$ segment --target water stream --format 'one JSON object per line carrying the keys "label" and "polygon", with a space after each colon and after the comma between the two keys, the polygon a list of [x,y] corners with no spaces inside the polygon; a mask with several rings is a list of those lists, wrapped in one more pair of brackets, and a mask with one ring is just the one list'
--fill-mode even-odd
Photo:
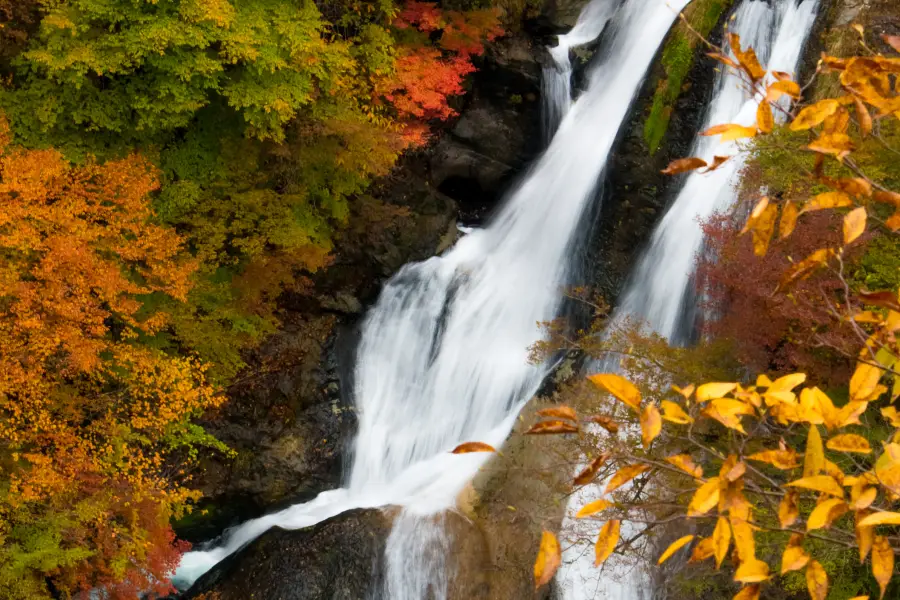
{"label": "water stream", "polygon": [[[696,257],[703,247],[704,235],[700,224],[715,214],[729,210],[737,199],[738,176],[744,164],[737,142],[720,142],[717,137],[697,136],[689,154],[712,162],[713,156],[735,156],[711,174],[696,171],[686,176],[680,191],[655,229],[648,245],[631,275],[612,318],[610,328],[620,327],[628,321],[637,321],[676,344],[688,341],[693,330],[697,296],[693,279]],[[778,0],[773,4],[763,0],[743,0],[734,13],[731,29],[740,35],[743,47],[752,46],[766,69],[795,73],[801,53],[816,17],[819,0]],[[586,600],[590,598],[605,598],[611,600],[636,600],[653,596],[646,573],[614,556],[604,564],[604,571],[599,574],[592,564],[592,548],[585,544],[574,544],[564,552],[564,565],[556,579],[567,600]],[[732,71],[723,69],[717,77],[702,129],[725,123],[754,124],[759,98],[753,98]],[[602,489],[599,485],[585,488],[571,498],[570,513],[600,496]],[[575,519],[567,518],[563,528],[587,537],[597,534]],[[592,372],[615,371],[618,365],[609,361],[592,365]],[[623,522],[622,534],[625,539],[637,533],[637,526]]]}
{"label": "water stream", "polygon": [[[186,553],[175,576],[180,586],[193,581],[219,561],[271,527],[302,528],[353,508],[398,504],[405,508],[388,542],[386,595],[393,600],[420,600],[427,589],[439,600],[447,582],[441,561],[429,560],[422,544],[440,543],[441,532],[432,531],[433,519],[417,518],[453,507],[457,495],[488,457],[482,454],[454,455],[448,452],[462,441],[478,440],[501,446],[523,403],[533,395],[549,368],[527,362],[528,347],[541,336],[536,323],[555,318],[561,306],[561,289],[569,282],[579,233],[614,140],[657,49],[686,0],[626,0],[609,23],[602,54],[589,73],[586,91],[567,109],[548,148],[509,195],[501,211],[486,228],[470,232],[444,255],[404,267],[390,280],[366,318],[357,357],[354,397],[360,418],[351,474],[344,488],[323,493],[309,502],[245,523],[226,532],[218,547]],[[611,12],[597,9],[596,16],[606,24]]]}

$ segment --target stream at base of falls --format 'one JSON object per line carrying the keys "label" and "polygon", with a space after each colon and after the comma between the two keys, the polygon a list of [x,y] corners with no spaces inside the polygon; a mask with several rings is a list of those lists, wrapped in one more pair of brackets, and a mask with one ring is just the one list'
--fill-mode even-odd
{"label": "stream at base of falls", "polygon": [[[321,493],[316,499],[245,523],[225,532],[215,547],[189,552],[183,558],[175,577],[177,585],[188,585],[210,568],[273,526],[291,529],[306,527],[353,508],[399,505],[403,508],[387,541],[385,589],[372,591],[373,597],[394,600],[446,599],[449,575],[442,559],[446,541],[438,521],[425,517],[454,507],[457,496],[490,455],[449,453],[459,443],[477,440],[501,447],[522,407],[539,387],[552,365],[528,362],[528,348],[542,336],[537,323],[554,319],[561,309],[563,288],[574,281],[574,258],[585,237],[585,216],[592,208],[611,148],[662,41],[687,0],[593,0],[553,54],[556,65],[544,71],[546,127],[552,134],[548,147],[507,196],[501,210],[485,228],[472,230],[443,255],[403,267],[384,287],[377,302],[366,315],[356,358],[353,395],[359,418],[352,468],[344,488]],[[674,330],[690,280],[693,256],[703,246],[697,216],[726,208],[733,200],[732,183],[739,166],[732,166],[695,183],[689,177],[683,191],[659,225],[617,314],[637,315],[665,336]],[[817,0],[805,0],[799,7],[791,0],[772,8],[761,0],[743,0],[735,27],[755,41],[762,60],[771,57],[773,69],[793,71],[802,46],[783,34],[789,25],[808,32]],[[706,121],[719,122],[745,118],[751,100],[730,91],[735,83],[721,76]],[[568,49],[592,40],[605,31],[589,72],[585,91],[572,101]],[[702,156],[729,150],[699,141],[695,150]],[[578,560],[563,573],[567,584],[576,581]]]}

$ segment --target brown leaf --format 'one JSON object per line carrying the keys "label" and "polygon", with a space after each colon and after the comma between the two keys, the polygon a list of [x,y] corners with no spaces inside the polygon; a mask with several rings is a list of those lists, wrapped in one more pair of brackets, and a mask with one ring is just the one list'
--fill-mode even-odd
{"label": "brown leaf", "polygon": [[897,293],[892,291],[882,291],[870,292],[866,290],[860,290],[859,294],[859,299],[866,304],[887,308],[891,310],[900,311],[900,302]]}
{"label": "brown leaf", "polygon": [[713,556],[714,554],[713,539],[710,537],[703,539],[694,547],[689,563],[699,562]]}
{"label": "brown leaf", "polygon": [[547,530],[543,531],[538,554],[534,566],[534,571],[535,589],[539,588],[549,582],[557,570],[561,563],[561,558],[560,547],[556,536]]}
{"label": "brown leaf", "polygon": [[603,373],[589,376],[588,379],[594,384],[610,393],[638,413],[640,409],[641,395],[636,386],[624,378],[614,373]]}
{"label": "brown leaf", "polygon": [[695,170],[707,166],[707,164],[705,160],[695,157],[675,159],[660,173],[668,175],[675,175]]}
{"label": "brown leaf", "polygon": [[621,522],[618,520],[610,520],[602,527],[595,545],[595,566],[598,566],[608,559],[613,552],[619,540]]}
{"label": "brown leaf", "polygon": [[577,433],[579,430],[577,426],[560,420],[550,420],[538,422],[524,433],[532,435],[543,434],[558,434]]}
{"label": "brown leaf", "polygon": [[900,208],[900,193],[882,190],[875,190],[872,195],[873,199],[879,202],[891,204]]}
{"label": "brown leaf", "polygon": [[708,173],[717,170],[721,165],[730,160],[731,156],[719,156],[717,155],[713,157],[713,162],[709,166],[703,173]]}
{"label": "brown leaf", "polygon": [[619,429],[619,425],[611,418],[606,416],[598,415],[592,415],[586,419],[587,421],[598,424],[604,428],[608,431],[613,434],[617,433]]}
{"label": "brown leaf", "polygon": [[452,450],[452,453],[459,454],[481,452],[496,452],[495,448],[485,443],[479,442],[468,442],[461,444]]}
{"label": "brown leaf", "polygon": [[872,568],[873,576],[879,584],[881,592],[881,598],[883,598],[888,584],[893,574],[894,568],[894,552],[887,538],[878,534],[874,540],[872,548]]}
{"label": "brown leaf", "polygon": [[537,416],[577,421],[578,419],[575,410],[567,406],[562,405],[542,409],[537,411]]}
{"label": "brown leaf", "polygon": [[840,190],[856,197],[871,197],[873,192],[872,186],[870,182],[863,178],[842,178],[834,181],[834,186]]}
{"label": "brown leaf", "polygon": [[592,460],[590,464],[575,477],[574,482],[575,486],[581,486],[590,483],[596,476],[602,466],[608,459],[610,455],[609,453],[604,453]]}
{"label": "brown leaf", "polygon": [[895,51],[900,52],[900,36],[884,34],[882,34],[882,40],[887,44],[892,47]]}

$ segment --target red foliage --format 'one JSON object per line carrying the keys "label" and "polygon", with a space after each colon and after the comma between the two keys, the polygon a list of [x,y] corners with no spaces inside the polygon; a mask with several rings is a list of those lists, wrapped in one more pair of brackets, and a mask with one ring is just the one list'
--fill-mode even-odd
{"label": "red foliage", "polygon": [[766,257],[754,256],[750,235],[738,236],[738,229],[728,217],[720,216],[703,225],[707,236],[708,252],[699,259],[697,280],[712,318],[704,327],[705,333],[732,340],[742,363],[753,372],[784,372],[801,371],[818,374],[825,384],[846,381],[851,373],[851,361],[846,358],[855,354],[860,344],[850,328],[834,319],[828,309],[842,294],[842,284],[834,271],[822,269],[807,279],[796,283],[786,293],[772,294],[783,275],[792,262],[801,260],[819,248],[840,246],[841,230],[841,215],[823,211],[802,216],[793,234],[785,242],[773,243]]}
{"label": "red foliage", "polygon": [[465,91],[462,85],[464,77],[475,70],[471,62],[463,57],[443,58],[439,50],[432,48],[419,48],[398,59],[396,63],[396,71],[392,77],[384,81],[380,92],[397,110],[401,120],[411,119],[446,119],[454,115],[455,111],[448,105],[448,96],[461,94]]}

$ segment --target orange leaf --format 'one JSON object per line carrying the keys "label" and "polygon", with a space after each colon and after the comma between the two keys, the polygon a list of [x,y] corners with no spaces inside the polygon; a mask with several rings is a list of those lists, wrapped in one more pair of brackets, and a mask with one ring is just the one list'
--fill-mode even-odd
{"label": "orange leaf", "polygon": [[599,424],[608,431],[613,434],[617,433],[619,429],[618,424],[614,420],[609,417],[600,415],[593,415],[585,419],[590,422]]}
{"label": "orange leaf", "polygon": [[604,510],[612,505],[612,503],[604,499],[600,499],[589,503],[582,507],[575,515],[576,518],[584,518],[595,514]]}
{"label": "orange leaf", "polygon": [[610,520],[602,527],[595,545],[595,566],[598,566],[608,559],[613,552],[619,540],[621,522],[618,520]]}
{"label": "orange leaf", "polygon": [[703,476],[702,468],[694,463],[690,456],[686,454],[681,454],[668,457],[664,460],[674,466],[695,478],[699,478]]}
{"label": "orange leaf", "polygon": [[790,125],[791,131],[798,131],[807,130],[822,123],[840,107],[839,101],[832,99],[827,99],[810,106],[803,108]]}
{"label": "orange leaf", "polygon": [[556,406],[538,410],[536,414],[542,417],[546,417],[562,419],[573,421],[577,421],[577,414],[571,407],[565,406]]}
{"label": "orange leaf", "polygon": [[779,238],[784,239],[789,236],[795,228],[798,216],[799,216],[799,210],[796,203],[792,201],[786,201],[782,208],[781,217],[779,224]]}
{"label": "orange leaf", "polygon": [[799,493],[795,490],[789,490],[785,495],[780,503],[778,512],[780,524],[782,528],[786,528],[795,523],[799,516]]}
{"label": "orange leaf", "polygon": [[893,574],[895,557],[894,552],[889,542],[886,537],[879,535],[875,537],[872,548],[872,568],[873,576],[879,584],[881,593],[881,598],[883,598],[888,584]]}
{"label": "orange leaf", "polygon": [[485,443],[479,442],[466,442],[456,447],[451,453],[458,454],[484,452],[496,452],[495,448]]}
{"label": "orange leaf", "polygon": [[585,485],[593,481],[600,469],[609,457],[609,453],[605,453],[592,460],[590,464],[577,475],[574,480],[574,484],[577,486]]}
{"label": "orange leaf", "polygon": [[540,434],[559,434],[576,433],[579,431],[577,426],[560,420],[551,420],[547,421],[542,421],[535,424],[528,430],[524,433],[533,435]]}
{"label": "orange leaf", "polygon": [[706,136],[721,135],[721,141],[723,142],[755,137],[757,130],[755,127],[748,127],[737,124],[725,124],[714,126],[700,133],[701,136]]}
{"label": "orange leaf", "polygon": [[645,448],[649,447],[652,442],[661,432],[662,422],[661,416],[659,411],[654,403],[650,403],[645,407],[640,416],[640,421],[642,432],[642,441]]}
{"label": "orange leaf", "polygon": [[807,587],[812,600],[825,600],[828,592],[828,579],[827,574],[819,562],[815,560],[810,560],[807,567],[806,574]]}
{"label": "orange leaf", "polygon": [[594,384],[610,393],[624,403],[637,412],[640,408],[641,399],[641,395],[636,386],[624,378],[616,374],[609,373],[591,375],[588,379]]}
{"label": "orange leaf", "polygon": [[765,100],[758,105],[757,112],[757,126],[760,132],[766,134],[771,133],[774,129],[775,122],[771,107]]}
{"label": "orange leaf", "polygon": [[685,158],[673,160],[661,173],[668,175],[675,175],[695,170],[707,166],[707,164],[705,160],[695,157],[691,157],[689,158]]}
{"label": "orange leaf", "polygon": [[650,469],[647,465],[636,464],[623,467],[615,473],[608,483],[603,493],[605,495],[612,492],[633,479],[642,473]]}
{"label": "orange leaf", "polygon": [[686,535],[673,542],[658,559],[657,564],[662,564],[676,552],[694,539],[694,535]]}

